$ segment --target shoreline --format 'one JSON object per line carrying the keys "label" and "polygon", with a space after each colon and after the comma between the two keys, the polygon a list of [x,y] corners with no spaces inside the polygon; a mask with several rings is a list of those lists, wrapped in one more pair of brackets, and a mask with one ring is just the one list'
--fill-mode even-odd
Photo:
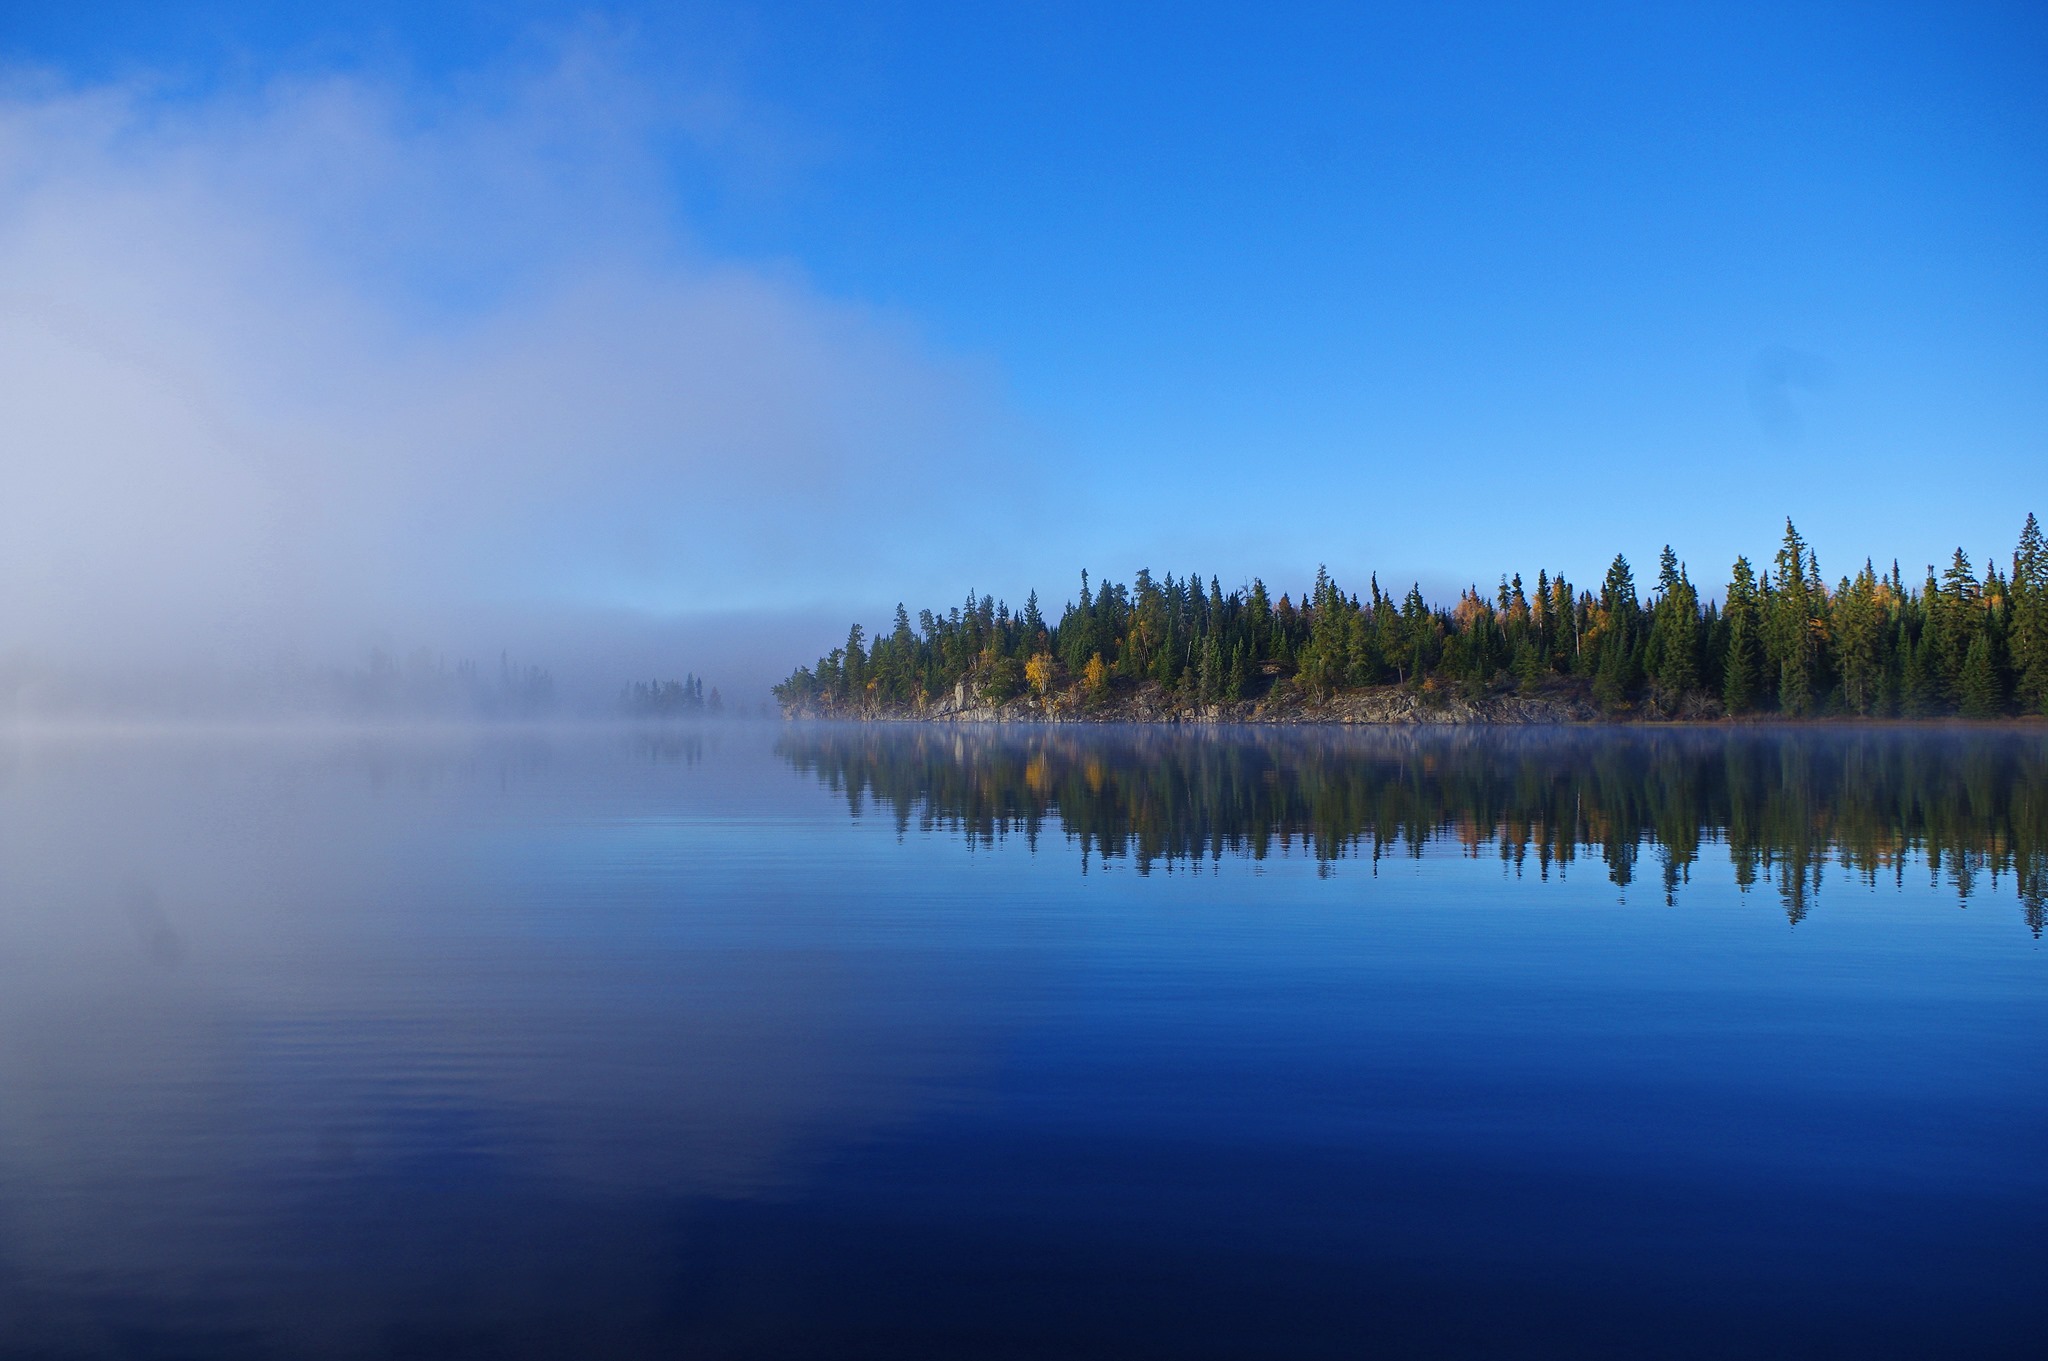
{"label": "shoreline", "polygon": [[1669,727],[1834,726],[2042,728],[2048,720],[2037,715],[1984,718],[1834,714],[1793,717],[1775,713],[1730,715],[1710,697],[1691,695],[1665,709],[1648,700],[1618,711],[1604,712],[1592,699],[1589,687],[1563,681],[1532,693],[1510,690],[1477,695],[1393,685],[1349,691],[1318,701],[1289,687],[1275,686],[1255,699],[1206,705],[1188,704],[1150,682],[1089,703],[1076,692],[987,703],[957,687],[954,694],[921,706],[861,706],[810,702],[784,708],[783,720],[889,724],[960,724],[1029,727],[1067,726],[1322,727]]}

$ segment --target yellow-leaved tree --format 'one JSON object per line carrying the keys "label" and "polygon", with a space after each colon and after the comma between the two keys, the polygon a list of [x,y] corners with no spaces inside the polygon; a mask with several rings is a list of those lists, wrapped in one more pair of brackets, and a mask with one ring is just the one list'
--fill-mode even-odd
{"label": "yellow-leaved tree", "polygon": [[1108,669],[1099,651],[1091,656],[1084,670],[1084,683],[1088,697],[1092,700],[1099,700],[1107,697],[1108,691]]}
{"label": "yellow-leaved tree", "polygon": [[1049,652],[1038,652],[1026,661],[1025,676],[1028,684],[1035,695],[1043,698],[1050,687],[1053,676],[1053,658]]}

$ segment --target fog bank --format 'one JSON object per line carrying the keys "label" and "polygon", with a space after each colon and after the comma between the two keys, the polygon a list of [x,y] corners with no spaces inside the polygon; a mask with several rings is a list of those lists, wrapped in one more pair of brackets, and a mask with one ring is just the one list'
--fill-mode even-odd
{"label": "fog bank", "polygon": [[650,146],[693,130],[597,51],[571,50],[550,69],[484,78],[453,100],[358,76],[283,81],[252,92],[178,100],[141,84],[84,88],[14,72],[0,95],[0,551],[0,667],[12,705],[215,686],[426,651],[455,663],[540,665],[585,699],[654,674],[724,675],[749,697],[832,634],[825,622],[891,594],[904,552],[874,525],[911,500],[943,512],[987,483],[1000,422],[989,376],[926,345],[902,320],[820,292],[783,265],[719,260],[696,244]]}

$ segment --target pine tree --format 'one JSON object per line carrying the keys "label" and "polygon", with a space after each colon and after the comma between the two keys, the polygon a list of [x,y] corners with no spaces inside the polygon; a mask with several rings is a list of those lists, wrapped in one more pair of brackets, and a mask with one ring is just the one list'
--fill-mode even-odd
{"label": "pine tree", "polygon": [[1732,715],[1750,712],[1758,702],[1758,670],[1760,659],[1757,583],[1753,568],[1746,557],[1738,557],[1732,569],[1732,580],[1727,590],[1724,616],[1728,637],[1722,692],[1724,705]]}
{"label": "pine tree", "polygon": [[2015,696],[2024,710],[2048,714],[2048,548],[2034,514],[2028,513],[2014,558],[2009,649],[2015,682]]}
{"label": "pine tree", "polygon": [[901,702],[909,700],[915,682],[913,671],[917,641],[905,606],[900,601],[896,608],[893,630],[888,639],[879,641],[875,649],[880,663],[876,666],[878,694],[886,700]]}
{"label": "pine tree", "polygon": [[845,648],[841,669],[842,698],[858,702],[863,698],[867,680],[867,659],[863,647],[864,631],[857,622],[851,627]]}
{"label": "pine tree", "polygon": [[1663,551],[1660,564],[1660,595],[1653,610],[1649,636],[1645,652],[1645,665],[1652,681],[1674,701],[1698,686],[1699,618],[1697,594],[1668,544]]}
{"label": "pine tree", "polygon": [[1343,686],[1349,668],[1345,612],[1347,603],[1329,576],[1325,567],[1319,566],[1310,602],[1310,636],[1299,657],[1299,674],[1303,684],[1315,695],[1327,697]]}
{"label": "pine tree", "polygon": [[1775,559],[1777,585],[1766,626],[1766,654],[1777,679],[1779,708],[1789,715],[1800,716],[1812,712],[1817,701],[1819,609],[1822,602],[1809,577],[1810,553],[1788,517],[1784,542]]}
{"label": "pine tree", "polygon": [[[1584,677],[1609,709],[1626,707],[1646,679],[1660,708],[1701,689],[1718,690],[1732,713],[1776,707],[1793,716],[1835,707],[1859,714],[2048,711],[2048,547],[2036,517],[2028,515],[2008,577],[1990,566],[1979,581],[1962,549],[1940,575],[1930,566],[1923,591],[1907,592],[1897,563],[1883,576],[1869,562],[1829,590],[1815,554],[1789,520],[1769,574],[1739,559],[1724,602],[1703,605],[1675,551],[1663,548],[1654,597],[1639,603],[1626,557],[1616,557],[1596,595],[1540,570],[1532,600],[1518,575],[1501,574],[1494,591],[1465,590],[1453,608],[1431,606],[1415,585],[1397,602],[1372,579],[1365,602],[1344,593],[1323,569],[1308,593],[1271,599],[1261,581],[1226,596],[1216,578],[1137,575],[1135,590],[1082,573],[1080,594],[1051,625],[1033,592],[1019,611],[977,592],[941,616],[922,610],[917,628],[900,602],[889,632],[871,641],[860,626],[811,668],[799,667],[776,692],[791,711],[874,714],[892,707],[916,708],[967,683],[985,697],[1002,698],[1027,687],[1050,702],[1092,670],[1098,698],[1124,679],[1153,681],[1178,702],[1209,704],[1246,694],[1263,662],[1282,673],[1292,664],[1302,687],[1318,696],[1396,679],[1431,689],[1453,684],[1481,691],[1507,671],[1528,690],[1560,671]],[[627,687],[630,703],[700,713],[706,705],[703,680],[692,676]]]}
{"label": "pine tree", "polygon": [[1580,621],[1574,600],[1574,592],[1569,582],[1559,573],[1551,578],[1551,621],[1557,637],[1551,648],[1551,659],[1554,670],[1570,670],[1576,666],[1581,635]]}
{"label": "pine tree", "polygon": [[1994,660],[1992,638],[1988,631],[1979,630],[1971,642],[1958,678],[1959,710],[1967,718],[1992,718],[2003,712],[2003,699]]}
{"label": "pine tree", "polygon": [[1601,628],[1594,680],[1594,696],[1603,707],[1611,710],[1624,705],[1639,679],[1637,645],[1639,607],[1631,571],[1624,556],[1617,554],[1604,579],[1600,606]]}
{"label": "pine tree", "polygon": [[1938,590],[1930,589],[1930,622],[1934,627],[1940,680],[1944,697],[1960,707],[1962,696],[1962,669],[1970,648],[1983,625],[1981,593],[1967,554],[1958,546],[1948,569],[1944,571]]}
{"label": "pine tree", "polygon": [[1879,703],[1882,685],[1881,642],[1883,620],[1877,597],[1877,579],[1869,561],[1853,582],[1844,581],[1835,601],[1834,628],[1843,702],[1852,712],[1868,716]]}
{"label": "pine tree", "polygon": [[1262,650],[1270,643],[1273,612],[1269,594],[1263,580],[1255,577],[1246,599],[1244,622],[1248,662],[1255,662],[1268,654]]}
{"label": "pine tree", "polygon": [[1902,708],[1909,716],[1924,717],[1939,713],[1942,707],[1938,657],[1936,651],[1934,627],[1924,621],[1917,637],[1909,636],[1905,624],[1901,625],[1902,678],[1901,682]]}

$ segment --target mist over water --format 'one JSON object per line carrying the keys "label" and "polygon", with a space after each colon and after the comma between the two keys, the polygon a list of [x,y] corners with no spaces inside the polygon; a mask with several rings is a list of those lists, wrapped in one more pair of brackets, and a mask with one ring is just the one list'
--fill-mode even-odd
{"label": "mist over water", "polygon": [[2038,735],[1890,730],[1501,733],[976,732],[732,723],[565,729],[18,735],[0,743],[0,1293],[0,1353],[50,1356],[641,1355],[1355,1354],[1357,1346],[1585,1355],[1787,1349],[1810,1355],[2029,1355],[2043,1323],[2036,1250],[2047,1214],[2041,905],[2048,753]]}
{"label": "mist over water", "polygon": [[[714,1358],[2036,1357],[2048,1332],[2048,732],[2037,722],[2048,587],[2033,509],[2043,436],[2048,25],[2016,8],[1651,13],[997,6],[59,4],[11,0],[0,12],[0,1361]],[[769,721],[773,683],[798,715],[1201,718],[1149,726]],[[1593,716],[1736,716],[1732,722],[1435,727],[1435,720]],[[1220,714],[1428,719],[1417,728],[1208,725]],[[1846,712],[2010,719],[1849,723]]]}
{"label": "mist over water", "polygon": [[86,85],[0,69],[0,384],[8,494],[0,503],[0,703],[18,712],[347,712],[332,678],[392,666],[544,668],[576,705],[610,700],[627,680],[707,671],[751,704],[836,622],[847,598],[899,588],[904,560],[869,540],[851,563],[846,532],[927,482],[936,460],[965,475],[996,451],[988,377],[927,347],[903,318],[821,293],[786,263],[725,260],[694,244],[655,145],[677,144],[715,162],[718,131],[684,91],[646,86],[599,31],[555,47],[550,61],[481,70],[460,100],[376,74],[302,76],[195,97],[142,80]]}

